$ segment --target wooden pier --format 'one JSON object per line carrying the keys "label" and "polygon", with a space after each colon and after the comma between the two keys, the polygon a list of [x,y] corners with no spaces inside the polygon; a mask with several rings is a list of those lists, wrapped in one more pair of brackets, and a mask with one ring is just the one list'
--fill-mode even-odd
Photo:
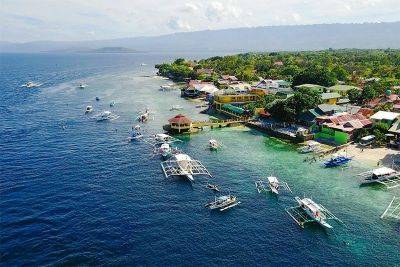
{"label": "wooden pier", "polygon": [[235,118],[237,119],[217,120],[195,121],[192,122],[192,128],[196,128],[201,129],[205,127],[216,128],[228,127],[235,126],[239,125],[248,121],[250,119],[248,118]]}

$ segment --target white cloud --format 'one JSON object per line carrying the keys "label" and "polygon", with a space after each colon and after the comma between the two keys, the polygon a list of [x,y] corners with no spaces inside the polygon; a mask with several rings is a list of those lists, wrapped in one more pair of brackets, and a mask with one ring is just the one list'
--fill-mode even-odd
{"label": "white cloud", "polygon": [[186,22],[180,19],[175,17],[168,20],[167,25],[170,29],[180,31],[188,31],[192,29],[192,27]]}
{"label": "white cloud", "polygon": [[165,34],[180,31],[232,28],[236,27],[293,24],[337,23],[355,22],[398,21],[400,12],[399,0],[251,0],[155,0],[151,1],[147,0],[67,0],[63,1],[45,0],[0,0],[0,39],[10,41],[59,40],[105,39],[136,36]]}
{"label": "white cloud", "polygon": [[192,3],[185,3],[183,7],[182,7],[179,9],[183,12],[187,12],[191,13],[195,12],[199,10],[199,8],[196,4]]}

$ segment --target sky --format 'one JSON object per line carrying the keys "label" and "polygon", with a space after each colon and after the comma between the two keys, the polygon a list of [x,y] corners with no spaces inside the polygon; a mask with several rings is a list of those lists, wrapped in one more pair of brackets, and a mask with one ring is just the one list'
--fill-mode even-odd
{"label": "sky", "polygon": [[400,0],[246,0],[123,0],[0,0],[0,41],[23,42],[43,40],[62,41],[96,40],[143,36],[152,36],[177,32],[260,26],[333,23],[352,23],[400,21]]}

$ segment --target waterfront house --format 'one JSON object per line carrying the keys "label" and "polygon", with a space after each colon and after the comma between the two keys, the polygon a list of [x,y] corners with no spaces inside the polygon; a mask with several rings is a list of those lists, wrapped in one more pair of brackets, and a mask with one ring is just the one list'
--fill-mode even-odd
{"label": "waterfront house", "polygon": [[327,91],[333,93],[337,93],[341,95],[342,97],[346,97],[349,90],[355,89],[357,90],[361,90],[360,88],[355,86],[349,85],[342,85],[338,84],[327,88]]}
{"label": "waterfront house", "polygon": [[205,82],[198,80],[190,80],[188,84],[187,88],[182,91],[182,96],[189,97],[195,97],[202,96],[210,94],[212,94],[211,95],[220,90],[211,82]]}
{"label": "waterfront house", "polygon": [[316,118],[316,124],[311,128],[314,134],[314,138],[320,141],[334,144],[338,145],[342,145],[352,140],[353,135],[355,131],[362,128],[369,127],[372,125],[372,122],[361,114],[350,114],[346,112],[342,112],[344,113],[335,114],[331,116],[321,116]]}
{"label": "waterfront house", "polygon": [[301,88],[307,88],[318,91],[319,93],[323,93],[327,91],[326,87],[320,85],[312,84],[300,84],[302,85],[298,85],[293,88],[296,90],[297,90]]}
{"label": "waterfront house", "polygon": [[346,109],[344,107],[336,105],[325,104],[321,104],[316,107],[317,108],[310,109],[300,115],[298,118],[299,121],[306,125],[311,125],[315,123],[317,117],[324,116],[329,116],[334,114],[344,112]]}
{"label": "waterfront house", "polygon": [[170,132],[177,133],[185,133],[190,132],[192,127],[192,123],[191,119],[181,114],[179,114],[174,117],[168,120],[169,124],[167,128],[169,129],[166,129]]}
{"label": "waterfront house", "polygon": [[236,106],[240,106],[249,103],[257,101],[259,99],[259,95],[255,94],[245,93],[237,93],[233,91],[228,89],[229,90],[221,90],[218,92],[214,94],[214,97],[213,104],[216,109],[216,110],[220,110],[224,104],[231,104]]}
{"label": "waterfront house", "polygon": [[375,123],[383,123],[387,125],[390,128],[397,118],[400,118],[400,113],[394,112],[382,111],[378,111],[378,112],[374,114],[369,118]]}
{"label": "waterfront house", "polygon": [[337,104],[339,99],[341,96],[340,94],[336,93],[322,93],[321,96],[324,103],[328,104],[335,105]]}

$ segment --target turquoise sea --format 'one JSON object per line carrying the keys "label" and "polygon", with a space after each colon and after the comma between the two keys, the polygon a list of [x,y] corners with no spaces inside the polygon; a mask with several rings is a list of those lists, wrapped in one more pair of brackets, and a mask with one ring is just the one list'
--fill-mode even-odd
{"label": "turquoise sea", "polygon": [[[213,175],[212,182],[220,185],[224,192],[236,195],[242,204],[223,213],[209,211],[203,207],[205,203],[214,198],[214,193],[204,187],[208,180],[204,177],[197,177],[194,184],[179,178],[164,178],[158,157],[153,157],[149,145],[142,143],[128,143],[127,138],[138,112],[148,107],[154,114],[154,119],[141,127],[148,133],[160,133],[167,120],[178,112],[168,111],[172,105],[183,105],[182,113],[194,119],[207,119],[207,115],[200,114],[196,103],[180,98],[178,91],[160,92],[158,87],[171,82],[154,77],[154,64],[172,60],[179,56],[194,58],[208,57],[208,54],[4,54],[0,55],[1,78],[0,113],[0,249],[2,266],[71,265],[208,266],[212,265],[233,266],[327,266],[400,266],[400,223],[379,218],[392,197],[399,194],[399,189],[388,191],[378,187],[359,187],[355,174],[370,169],[361,162],[352,162],[347,169],[323,169],[320,162],[310,164],[303,161],[305,156],[297,153],[294,146],[244,127],[209,130],[182,139],[177,145],[193,158],[201,160]],[[294,195],[311,197],[334,213],[345,225],[334,224],[334,230],[326,231],[314,225],[302,229],[285,213],[285,208],[294,205]],[[254,185],[255,179],[274,175],[288,182],[295,194],[276,197],[258,193]],[[95,114],[103,110],[110,110],[119,115],[119,119],[111,122],[99,123],[83,113],[87,105],[93,105]],[[214,138],[222,142],[223,148],[215,153],[207,148],[209,138]],[[39,88],[27,89],[19,86],[29,80],[45,83]],[[89,85],[84,90],[76,88],[80,82]],[[115,101],[115,107],[109,108],[110,101]]]}

